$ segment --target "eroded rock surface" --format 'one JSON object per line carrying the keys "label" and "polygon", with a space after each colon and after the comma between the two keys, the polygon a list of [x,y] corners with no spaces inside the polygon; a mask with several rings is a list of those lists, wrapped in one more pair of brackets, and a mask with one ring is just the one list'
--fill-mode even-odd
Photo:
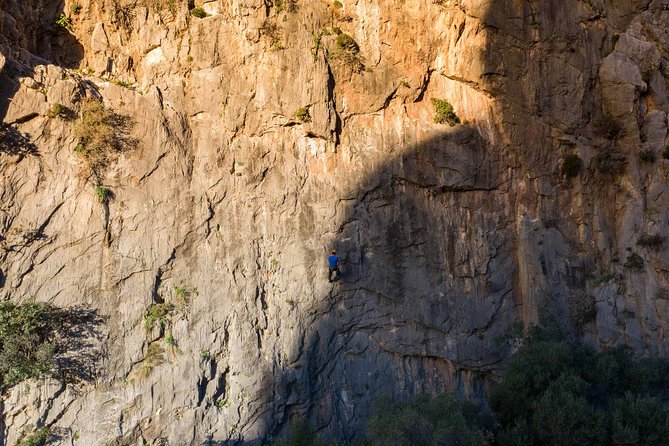
{"label": "eroded rock surface", "polygon": [[[347,441],[362,429],[374,397],[449,390],[480,399],[514,350],[508,339],[517,320],[527,325],[552,316],[593,346],[630,345],[642,355],[668,354],[669,263],[666,240],[669,161],[665,160],[668,104],[669,1],[512,1],[353,0],[349,2],[232,0],[194,2],[209,14],[201,19],[190,15],[186,3],[156,0],[141,2],[82,0],[76,3],[4,0],[0,30],[0,116],[3,122],[0,161],[0,296],[17,301],[33,298],[66,307],[83,306],[99,313],[105,324],[85,344],[95,357],[86,381],[64,385],[52,379],[15,387],[3,399],[3,441],[13,445],[27,426],[50,425],[62,444],[171,444],[258,444],[282,431],[291,416],[304,415],[322,434]],[[100,183],[113,194],[104,204],[95,197],[96,182],[74,150],[78,143],[69,115],[51,116],[52,105],[62,104],[75,115],[85,97],[100,97],[109,108],[132,119],[137,144],[109,165]],[[463,124],[453,127],[434,123],[431,97],[449,100]],[[333,286],[327,282],[326,255],[335,246],[343,261],[343,278]],[[163,302],[175,306],[162,324],[147,325],[147,311]],[[580,173],[572,179],[561,175],[562,160],[572,153],[582,158]],[[352,36],[360,53],[343,51],[336,41],[338,31]],[[63,12],[71,18],[69,29],[54,24]],[[295,117],[301,106],[309,109],[310,123]]]}

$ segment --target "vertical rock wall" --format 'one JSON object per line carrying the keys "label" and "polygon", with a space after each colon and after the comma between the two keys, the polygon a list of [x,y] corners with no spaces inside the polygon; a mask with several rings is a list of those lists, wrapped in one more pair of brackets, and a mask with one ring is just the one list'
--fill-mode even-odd
{"label": "vertical rock wall", "polygon": [[[304,416],[325,435],[346,440],[361,430],[375,396],[390,395],[405,398],[424,392],[452,391],[480,398],[513,352],[508,341],[514,321],[530,324],[551,316],[587,342],[603,346],[627,343],[643,354],[667,354],[666,189],[667,72],[667,2],[551,1],[524,2],[355,0],[350,2],[230,0],[197,2],[209,15],[199,20],[184,2],[80,1],[76,14],[69,1],[40,16],[41,2],[6,2],[3,6],[0,112],[4,125],[0,177],[0,296],[19,301],[32,297],[66,307],[80,306],[100,315],[83,343],[91,354],[89,380],[68,386],[51,379],[17,387],[4,397],[4,440],[12,445],[26,426],[49,424],[65,445],[77,438],[84,444],[254,444],[281,432],[290,416]],[[101,181],[114,195],[107,204],[95,199],[95,182],[73,150],[77,143],[71,120],[48,117],[56,102],[76,112],[84,96],[100,97],[108,107],[133,119],[136,144],[107,168]],[[433,123],[432,97],[450,101],[463,124],[453,127]],[[333,286],[326,281],[325,257],[334,246],[343,260],[343,278]],[[175,306],[164,322],[147,328],[147,311],[164,302]],[[561,176],[562,159],[577,153],[583,164],[576,178]],[[361,51],[345,53],[337,43],[337,32],[351,35]],[[71,30],[50,25],[63,11],[72,18]],[[309,108],[310,123],[294,117],[301,107]],[[654,152],[656,162],[641,161],[641,151]]]}

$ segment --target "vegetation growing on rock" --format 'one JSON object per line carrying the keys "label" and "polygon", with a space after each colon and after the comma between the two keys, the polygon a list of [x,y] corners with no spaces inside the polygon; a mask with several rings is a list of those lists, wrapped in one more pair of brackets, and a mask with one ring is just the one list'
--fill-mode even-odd
{"label": "vegetation growing on rock", "polygon": [[335,49],[333,53],[334,58],[342,61],[350,67],[355,72],[360,72],[365,68],[359,56],[360,48],[357,42],[349,35],[343,32],[340,32],[335,39]]}
{"label": "vegetation growing on rock", "polygon": [[50,372],[53,366],[54,355],[57,348],[55,337],[62,323],[63,313],[57,308],[45,303],[29,302],[18,304],[9,301],[0,303],[0,389],[6,389],[26,379],[39,377]]}
{"label": "vegetation growing on rock", "polygon": [[[501,427],[496,436],[499,446],[544,446],[576,444],[604,445],[613,444],[644,445],[660,445],[669,434],[669,394],[665,393],[669,385],[669,360],[636,359],[628,350],[620,349],[598,352],[589,348],[569,343],[558,332],[536,329],[530,330],[530,335],[512,361],[508,371],[494,394],[492,405]],[[638,416],[629,416],[637,410]]]}
{"label": "vegetation growing on rock", "polygon": [[51,429],[47,427],[42,427],[27,435],[16,445],[19,446],[42,446],[46,445],[48,441],[52,434]]}
{"label": "vegetation growing on rock", "polygon": [[208,15],[204,9],[205,8],[199,7],[195,7],[190,10],[190,14],[195,17],[200,18],[204,18]]}
{"label": "vegetation growing on rock", "polygon": [[453,126],[460,123],[460,119],[458,117],[455,113],[452,105],[447,100],[435,98],[430,98],[435,110],[434,122],[440,124],[448,124],[449,126]]}
{"label": "vegetation growing on rock", "polygon": [[579,156],[575,154],[570,154],[565,157],[562,164],[561,171],[562,175],[568,178],[572,178],[578,176],[581,168],[582,162]]}
{"label": "vegetation growing on rock", "polygon": [[126,116],[119,115],[109,108],[104,106],[102,102],[91,98],[86,98],[81,102],[80,116],[75,125],[75,135],[79,141],[75,151],[86,160],[91,171],[94,175],[100,177],[103,169],[121,152],[130,148],[136,142],[128,136],[132,125],[132,120]]}
{"label": "vegetation growing on rock", "polygon": [[655,162],[657,158],[656,153],[652,150],[642,150],[639,154],[639,158],[642,162],[649,163],[653,163]]}
{"label": "vegetation growing on rock", "polygon": [[304,123],[312,122],[311,121],[311,116],[308,107],[300,107],[294,114],[295,118]]}

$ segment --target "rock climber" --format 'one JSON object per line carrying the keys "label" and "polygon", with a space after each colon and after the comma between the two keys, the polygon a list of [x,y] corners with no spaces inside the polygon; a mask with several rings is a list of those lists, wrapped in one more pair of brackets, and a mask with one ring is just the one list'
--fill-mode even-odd
{"label": "rock climber", "polygon": [[[328,278],[329,282],[332,283],[334,279],[338,279],[340,275],[339,264],[339,258],[336,254],[336,250],[333,249],[330,256],[328,258],[329,271]],[[334,271],[335,275],[333,280],[332,275]]]}

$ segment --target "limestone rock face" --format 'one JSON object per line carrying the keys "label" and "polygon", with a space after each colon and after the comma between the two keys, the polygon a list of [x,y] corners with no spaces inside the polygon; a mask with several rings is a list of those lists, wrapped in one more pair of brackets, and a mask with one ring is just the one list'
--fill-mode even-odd
{"label": "limestone rock face", "polygon": [[[62,444],[155,445],[258,444],[280,433],[292,417],[303,416],[325,436],[347,441],[362,431],[374,399],[385,394],[405,399],[423,392],[451,391],[482,399],[513,352],[514,326],[552,318],[586,343],[603,347],[626,344],[645,356],[669,354],[668,161],[662,157],[667,144],[669,29],[669,1],[476,1],[389,0],[295,1],[229,0],[195,1],[208,15],[201,19],[190,14],[185,2],[101,0],[62,2],[3,0],[0,31],[0,297],[17,301],[33,298],[69,308],[83,308],[98,315],[80,340],[90,367],[77,384],[48,379],[14,387],[3,397],[2,440],[13,445],[27,427],[50,425]],[[84,97],[100,98],[108,108],[132,121],[131,146],[118,154],[96,178],[78,154],[74,120]],[[452,127],[434,122],[433,98],[450,101],[462,124]],[[328,284],[326,256],[335,247],[342,261],[342,277]],[[562,161],[574,153],[583,161],[577,176],[563,176]],[[150,313],[166,303],[170,311],[153,324]],[[96,198],[96,186],[109,191],[108,200]],[[68,112],[54,116],[53,104],[61,104]],[[68,26],[54,25],[63,13],[69,18]]]}

